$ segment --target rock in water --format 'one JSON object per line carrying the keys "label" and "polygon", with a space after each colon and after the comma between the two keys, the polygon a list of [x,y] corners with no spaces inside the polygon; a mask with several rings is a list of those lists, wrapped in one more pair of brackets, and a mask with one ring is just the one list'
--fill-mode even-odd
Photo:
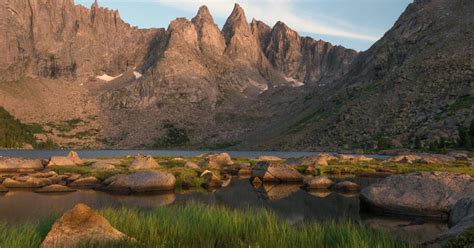
{"label": "rock in water", "polygon": [[150,156],[145,156],[138,154],[140,155],[135,156],[135,157],[132,163],[129,167],[129,169],[136,170],[151,169],[155,169],[160,167],[160,165]]}
{"label": "rock in water", "polygon": [[208,188],[212,188],[221,187],[223,183],[223,181],[216,175],[211,171],[207,170],[206,170],[199,176],[205,179],[207,181],[205,186]]}
{"label": "rock in water", "polygon": [[0,172],[10,172],[25,171],[36,170],[40,170],[44,169],[44,167],[41,160],[37,159],[29,159],[17,158],[3,157],[1,158],[0,159]]}
{"label": "rock in water", "polygon": [[65,213],[52,227],[52,228],[41,245],[41,248],[63,248],[76,247],[82,243],[87,242],[98,243],[125,240],[131,240],[128,236],[113,228],[108,221],[85,204],[77,204],[73,209]]}
{"label": "rock in water", "polygon": [[51,181],[48,179],[41,178],[25,177],[21,177],[23,178],[18,178],[14,179],[8,178],[4,180],[3,185],[4,187],[11,188],[38,188],[51,184]]}
{"label": "rock in water", "polygon": [[260,178],[263,182],[299,182],[303,181],[303,176],[299,172],[294,169],[284,165],[268,162],[260,162],[252,169],[252,176]]}
{"label": "rock in water", "polygon": [[422,216],[447,219],[450,208],[460,199],[474,196],[474,179],[469,175],[439,172],[422,172],[403,175],[397,175],[388,177],[381,182],[370,186],[362,190],[360,197],[361,201],[370,208],[374,210],[380,210],[386,213],[411,216]]}
{"label": "rock in water", "polygon": [[150,192],[172,190],[174,189],[176,183],[176,179],[173,175],[169,173],[152,171],[146,172],[139,172],[129,175],[122,175],[114,176],[113,178],[107,179],[104,183],[109,185],[102,188],[103,190],[121,193],[137,193]]}
{"label": "rock in water", "polygon": [[275,156],[260,156],[256,159],[259,161],[282,161],[283,159],[279,157]]}
{"label": "rock in water", "polygon": [[83,165],[84,163],[84,162],[75,151],[71,151],[69,152],[67,157],[73,161],[76,165]]}
{"label": "rock in water", "polygon": [[39,193],[60,193],[71,192],[75,192],[76,190],[63,185],[55,184],[47,186],[36,190],[34,190],[34,192]]}
{"label": "rock in water", "polygon": [[333,185],[332,185],[331,189],[334,190],[344,192],[354,192],[358,191],[360,187],[356,183],[348,181],[342,181],[344,182],[339,182]]}
{"label": "rock in water", "polygon": [[304,184],[307,189],[327,189],[331,187],[334,183],[333,181],[326,177],[322,176],[318,176],[316,177],[306,177],[304,180]]}

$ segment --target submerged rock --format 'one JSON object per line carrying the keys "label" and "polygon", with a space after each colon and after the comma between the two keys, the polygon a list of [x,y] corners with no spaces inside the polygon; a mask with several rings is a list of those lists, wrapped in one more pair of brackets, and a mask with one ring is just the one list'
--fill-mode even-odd
{"label": "submerged rock", "polygon": [[343,182],[339,182],[331,186],[331,189],[337,191],[346,192],[350,193],[351,192],[355,192],[359,190],[360,189],[359,185],[353,182],[347,181],[341,181]]}
{"label": "submerged rock", "polygon": [[152,156],[145,156],[138,154],[138,155],[134,157],[134,159],[129,167],[129,169],[133,170],[137,170],[152,169],[160,168],[160,166]]}
{"label": "submerged rock", "polygon": [[360,195],[361,202],[373,210],[378,210],[386,213],[411,216],[422,216],[446,219],[451,208],[456,202],[465,197],[474,197],[474,180],[470,175],[440,172],[423,172],[403,175],[397,175],[391,176],[378,183],[363,189]]}
{"label": "submerged rock", "polygon": [[322,176],[318,176],[314,177],[305,177],[304,182],[304,186],[308,189],[329,189],[334,183],[333,181],[326,177]]}
{"label": "submerged rock", "polygon": [[299,182],[303,181],[303,176],[299,172],[292,168],[284,165],[268,162],[260,162],[252,169],[252,176],[260,178],[263,182]]}
{"label": "submerged rock", "polygon": [[34,192],[39,193],[53,193],[70,192],[75,192],[76,190],[63,185],[55,184],[47,186],[36,190],[34,190]]}
{"label": "submerged rock", "polygon": [[42,161],[38,159],[30,159],[16,158],[4,157],[0,157],[0,172],[17,172],[26,171],[43,170],[44,168]]}
{"label": "submerged rock", "polygon": [[162,191],[173,190],[176,183],[176,179],[173,174],[162,172],[150,171],[145,172],[139,172],[129,175],[121,175],[115,176],[104,181],[105,186],[102,189],[106,191],[109,191],[121,193],[142,193],[147,192]]}
{"label": "submerged rock", "polygon": [[17,177],[14,179],[10,178],[6,178],[3,183],[2,185],[7,188],[38,188],[51,184],[51,180],[42,178],[24,177]]}
{"label": "submerged rock", "polygon": [[41,245],[41,248],[55,248],[76,247],[82,243],[88,242],[97,243],[126,240],[132,240],[131,238],[117,230],[104,218],[84,204],[77,204],[73,209],[67,212],[58,220],[54,224]]}

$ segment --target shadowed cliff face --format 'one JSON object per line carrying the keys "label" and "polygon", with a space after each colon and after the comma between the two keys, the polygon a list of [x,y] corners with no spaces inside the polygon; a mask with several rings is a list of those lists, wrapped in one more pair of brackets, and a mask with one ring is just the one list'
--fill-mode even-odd
{"label": "shadowed cliff face", "polygon": [[458,125],[467,126],[474,114],[473,99],[472,101],[474,70],[474,15],[474,2],[466,0],[417,0],[409,6],[392,28],[384,36],[367,51],[360,54],[344,76],[322,91],[312,93],[308,98],[314,99],[301,114],[281,128],[279,133],[272,133],[274,143],[263,145],[268,147],[317,149],[323,147],[376,148],[382,143],[393,147],[412,146],[417,135],[426,146],[433,141],[443,139],[449,142],[456,142],[458,137]]}
{"label": "shadowed cliff face", "polygon": [[[32,79],[51,85],[64,82],[63,90],[68,91],[63,98],[76,100],[72,102],[57,99],[57,112],[64,106],[67,111],[48,120],[48,106],[43,111],[44,120],[38,120],[38,112],[32,119],[30,111],[15,111],[19,118],[43,123],[84,117],[82,113],[99,116],[98,124],[101,138],[107,138],[109,146],[120,147],[149,146],[177,130],[189,136],[187,144],[167,144],[157,142],[162,145],[196,147],[217,143],[235,143],[243,133],[266,126],[268,122],[261,120],[275,115],[286,116],[288,109],[278,108],[280,92],[285,95],[282,99],[293,101],[302,95],[303,89],[329,84],[346,72],[348,66],[357,55],[355,51],[300,36],[281,22],[272,28],[257,20],[248,23],[243,8],[236,4],[222,31],[216,25],[207,7],[203,6],[192,20],[181,18],[174,20],[167,29],[139,29],[124,22],[117,11],[103,8],[96,2],[89,8],[74,4],[73,0],[5,0],[0,9],[0,30],[4,35],[0,37],[0,49],[6,53],[0,59],[0,82],[20,82],[23,88],[32,83]],[[15,100],[15,105],[0,101],[8,110],[35,101],[25,94],[15,95],[5,89],[0,92]],[[49,92],[40,92],[38,97],[49,99],[54,95],[50,86]],[[94,106],[82,111],[77,111],[82,101]]]}

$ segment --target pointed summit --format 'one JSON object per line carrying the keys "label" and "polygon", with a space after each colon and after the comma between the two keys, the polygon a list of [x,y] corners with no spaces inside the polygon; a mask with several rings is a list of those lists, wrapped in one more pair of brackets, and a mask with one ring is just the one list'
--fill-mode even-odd
{"label": "pointed summit", "polygon": [[201,6],[197,14],[192,20],[192,22],[196,28],[201,51],[202,51],[208,54],[216,54],[221,55],[225,48],[225,41],[223,36],[218,26],[214,22],[213,18],[207,6]]}
{"label": "pointed summit", "polygon": [[234,7],[233,11],[227,20],[224,26],[222,31],[224,34],[227,43],[229,43],[231,38],[238,33],[242,34],[245,36],[251,34],[250,26],[249,25],[246,18],[244,10],[242,9],[240,5],[236,3]]}
{"label": "pointed summit", "polygon": [[195,20],[201,20],[212,21],[213,23],[213,18],[207,6],[204,5],[200,7],[197,14],[193,19],[193,23],[194,21]]}
{"label": "pointed summit", "polygon": [[99,8],[98,0],[95,0],[91,7],[91,9],[98,8]]}

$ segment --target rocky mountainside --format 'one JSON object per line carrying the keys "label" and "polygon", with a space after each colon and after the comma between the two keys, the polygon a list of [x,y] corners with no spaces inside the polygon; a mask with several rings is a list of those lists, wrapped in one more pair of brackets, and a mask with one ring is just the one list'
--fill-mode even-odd
{"label": "rocky mountainside", "polygon": [[415,140],[419,138],[425,146],[434,141],[456,142],[459,126],[467,126],[473,117],[474,67],[474,2],[469,0],[417,0],[410,5],[391,29],[367,51],[360,54],[352,65],[347,74],[323,90],[313,92],[307,96],[312,102],[291,121],[283,124],[267,135],[260,148],[267,147],[282,149],[320,149],[325,147],[366,148],[413,147]]}
{"label": "rocky mountainside", "polygon": [[0,105],[25,122],[37,122],[45,126],[46,136],[65,146],[80,147],[205,147],[213,144],[221,146],[225,143],[240,143],[239,137],[248,132],[267,126],[273,116],[287,116],[289,109],[277,107],[283,101],[292,102],[302,97],[302,92],[317,91],[324,85],[329,85],[346,73],[357,55],[355,51],[299,35],[280,21],[272,28],[257,20],[249,23],[242,8],[237,4],[221,31],[215,23],[209,11],[204,5],[192,20],[179,18],[170,23],[168,29],[139,29],[124,22],[116,11],[100,7],[97,1],[89,8],[74,4],[73,0],[5,0],[0,8],[0,49],[6,53],[0,59]]}

